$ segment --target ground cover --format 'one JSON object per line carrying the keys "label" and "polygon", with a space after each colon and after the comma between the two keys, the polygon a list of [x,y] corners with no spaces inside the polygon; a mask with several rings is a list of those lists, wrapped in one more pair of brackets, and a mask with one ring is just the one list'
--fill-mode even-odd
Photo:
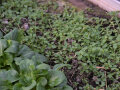
{"label": "ground cover", "polygon": [[[26,44],[28,46],[33,50],[39,53],[43,54],[49,59],[48,64],[52,66],[56,64],[69,64],[73,67],[67,68],[65,67],[61,69],[65,73],[68,80],[68,84],[73,87],[74,90],[90,90],[94,88],[98,89],[119,90],[120,82],[120,62],[119,64],[120,56],[120,23],[118,18],[113,16],[113,17],[108,18],[92,17],[93,18],[86,17],[86,13],[82,12],[78,12],[73,8],[72,8],[63,4],[62,8],[63,7],[64,7],[60,13],[59,14],[58,10],[60,6],[55,0],[54,2],[50,1],[49,0],[48,2],[40,0],[37,4],[36,1],[28,0],[11,0],[6,2],[5,3],[4,1],[0,7],[0,14],[1,12],[0,20],[2,23],[0,24],[0,28],[4,35],[10,31],[14,29],[16,29],[24,31],[24,37],[21,42],[22,44]],[[91,10],[88,12],[92,12]]]}

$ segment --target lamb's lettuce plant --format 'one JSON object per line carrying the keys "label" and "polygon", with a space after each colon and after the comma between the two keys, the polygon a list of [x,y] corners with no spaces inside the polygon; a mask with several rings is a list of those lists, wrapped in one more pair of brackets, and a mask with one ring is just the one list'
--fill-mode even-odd
{"label": "lamb's lettuce plant", "polygon": [[72,88],[71,87],[67,85],[67,81],[66,77],[63,72],[59,71],[59,67],[60,67],[63,65],[55,65],[52,70],[51,67],[47,64],[46,64],[48,60],[47,59],[46,57],[36,52],[32,51],[29,47],[25,45],[22,45],[18,42],[20,42],[20,40],[18,36],[20,36],[20,31],[16,30],[14,30],[3,36],[4,35],[0,32],[0,69],[0,90],[72,90]]}

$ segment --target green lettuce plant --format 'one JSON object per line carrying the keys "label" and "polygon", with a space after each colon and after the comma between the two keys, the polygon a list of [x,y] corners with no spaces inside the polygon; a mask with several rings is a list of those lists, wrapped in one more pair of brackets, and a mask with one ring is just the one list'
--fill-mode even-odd
{"label": "green lettuce plant", "polygon": [[3,36],[4,35],[0,32],[0,69],[0,90],[72,90],[72,88],[71,87],[67,85],[67,80],[63,72],[59,71],[60,67],[64,66],[66,65],[55,65],[52,70],[51,67],[47,64],[47,59],[46,57],[31,50],[28,46],[24,45],[22,45],[18,42],[20,42],[20,31],[16,30],[14,30]]}

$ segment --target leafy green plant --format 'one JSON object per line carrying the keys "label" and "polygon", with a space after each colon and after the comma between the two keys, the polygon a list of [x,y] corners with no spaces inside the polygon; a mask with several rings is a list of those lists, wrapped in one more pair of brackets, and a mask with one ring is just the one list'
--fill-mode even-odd
{"label": "leafy green plant", "polygon": [[18,37],[20,33],[19,32],[18,30],[14,30],[3,36],[1,32],[0,33],[0,70],[0,90],[72,90],[72,88],[71,87],[67,85],[67,80],[63,72],[59,71],[59,68],[63,67],[61,66],[63,65],[55,65],[53,70],[48,64],[44,64],[47,62],[47,58],[42,55],[35,52],[31,50],[28,46],[24,45],[22,45],[17,41],[19,37]]}

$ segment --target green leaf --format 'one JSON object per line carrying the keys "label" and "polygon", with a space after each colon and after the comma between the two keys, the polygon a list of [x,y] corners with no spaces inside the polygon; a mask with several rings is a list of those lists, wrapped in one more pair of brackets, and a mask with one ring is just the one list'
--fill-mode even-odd
{"label": "green leaf", "polygon": [[17,83],[13,86],[13,90],[24,90],[22,88],[22,84],[21,83]]}
{"label": "green leaf", "polygon": [[37,65],[36,68],[36,73],[39,75],[47,75],[49,70],[50,70],[50,66],[46,64],[39,64],[41,65]]}
{"label": "green leaf", "polygon": [[9,53],[5,53],[3,59],[4,57],[4,64],[6,65],[8,65],[12,66],[13,59],[14,59],[13,55]]}
{"label": "green leaf", "polygon": [[41,65],[37,65],[36,68],[37,69],[39,70],[44,69],[49,70],[50,68],[50,66],[46,64],[39,64]]}
{"label": "green leaf", "polygon": [[8,47],[7,42],[8,41],[4,39],[0,39],[0,43],[2,44],[4,50],[5,49]]}
{"label": "green leaf", "polygon": [[16,54],[18,51],[19,43],[16,41],[11,41],[11,43],[10,47],[8,47],[5,51],[5,52],[12,53]]}
{"label": "green leaf", "polygon": [[45,77],[41,77],[40,76],[38,84],[39,83],[41,86],[45,87],[46,84],[47,86],[47,79]]}
{"label": "green leaf", "polygon": [[23,32],[23,30],[19,30],[19,31],[16,29],[13,30],[4,36],[4,39],[10,40],[14,40],[20,42],[21,42],[24,37]]}
{"label": "green leaf", "polygon": [[42,62],[47,62],[48,60],[45,56],[37,53],[34,53],[36,54],[32,57],[32,61],[33,59],[36,63],[37,64],[44,63]]}
{"label": "green leaf", "polygon": [[49,81],[48,82],[50,87],[54,87],[62,83],[66,78],[63,72],[59,71],[55,71],[53,70],[49,72],[48,77]]}
{"label": "green leaf", "polygon": [[35,80],[36,77],[34,77],[33,72],[29,72],[23,73],[20,72],[20,76],[21,74],[19,81],[22,85],[22,86],[26,86],[24,87],[29,86],[30,86],[33,80]]}
{"label": "green leaf", "polygon": [[65,86],[64,86],[62,90],[73,90],[72,87],[71,87],[67,85]]}
{"label": "green leaf", "polygon": [[4,55],[3,54],[3,46],[1,42],[0,43],[0,56]]}
{"label": "green leaf", "polygon": [[71,65],[68,64],[57,64],[52,68],[55,70],[59,70],[63,67],[67,66],[67,67]]}
{"label": "green leaf", "polygon": [[23,56],[22,54],[22,57],[28,59],[32,59],[32,58],[35,54],[35,52],[33,51],[28,51],[30,52],[26,52]]}
{"label": "green leaf", "polygon": [[26,87],[20,83],[18,83],[13,86],[13,90],[30,90],[34,88],[36,84],[36,81],[34,79],[30,85]]}
{"label": "green leaf", "polygon": [[7,47],[7,41],[3,39],[0,39],[0,56],[4,55],[3,54],[4,49],[8,48]]}
{"label": "green leaf", "polygon": [[23,60],[19,63],[20,71],[23,73],[31,73],[32,71],[32,74],[35,69],[35,66],[33,61],[28,59],[25,60]]}
{"label": "green leaf", "polygon": [[18,35],[18,30],[14,29],[16,30],[13,30],[4,36],[5,39],[9,40],[13,40],[17,41]]}
{"label": "green leaf", "polygon": [[36,88],[36,90],[46,90],[45,87],[41,86],[41,83],[38,82]]}
{"label": "green leaf", "polygon": [[67,79],[66,77],[62,83],[58,85],[58,87],[62,87],[66,85],[67,83]]}
{"label": "green leaf", "polygon": [[4,70],[0,71],[0,84],[5,83],[3,82],[10,81],[8,82],[12,83],[18,80],[19,78],[18,79],[18,74],[16,70],[11,70],[5,71],[7,70]]}
{"label": "green leaf", "polygon": [[18,65],[19,65],[22,60],[24,60],[24,59],[20,57],[16,57],[15,59],[14,57],[15,64]]}
{"label": "green leaf", "polygon": [[31,51],[31,50],[28,46],[24,45],[19,45],[19,49],[18,56],[22,56]]}
{"label": "green leaf", "polygon": [[31,84],[32,85],[30,85],[26,87],[22,87],[23,90],[30,90],[34,88],[36,84],[36,81],[34,79]]}
{"label": "green leaf", "polygon": [[3,36],[3,34],[0,30],[0,38],[4,37]]}

